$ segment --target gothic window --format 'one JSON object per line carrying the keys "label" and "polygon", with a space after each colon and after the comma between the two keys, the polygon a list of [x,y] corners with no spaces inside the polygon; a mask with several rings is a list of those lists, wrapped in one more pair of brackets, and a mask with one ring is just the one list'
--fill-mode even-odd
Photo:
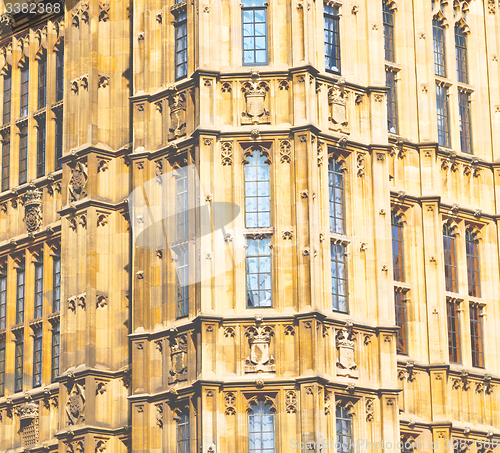
{"label": "gothic window", "polygon": [[254,149],[251,155],[247,157],[247,162],[244,167],[245,183],[245,222],[246,228],[262,228],[271,226],[270,173],[269,165],[266,161],[268,157],[257,149]]}
{"label": "gothic window", "polygon": [[44,176],[45,172],[45,152],[46,150],[45,146],[46,132],[45,115],[42,115],[38,124],[37,131],[37,178]]}
{"label": "gothic window", "polygon": [[20,107],[20,116],[23,117],[28,115],[28,106],[29,84],[29,64],[27,63],[21,68],[21,74]]}
{"label": "gothic window", "polygon": [[447,300],[447,313],[448,335],[449,357],[450,362],[455,363],[461,363],[460,331],[460,324],[458,308],[458,304],[451,300]]}
{"label": "gothic window", "polygon": [[348,292],[346,252],[346,246],[343,244],[337,244],[333,242],[331,244],[331,275],[332,297],[332,306],[334,311],[348,313]]}
{"label": "gothic window", "polygon": [[176,199],[175,203],[176,215],[176,244],[175,251],[177,255],[176,267],[177,275],[177,280],[176,284],[177,292],[177,308],[176,317],[180,318],[188,316],[189,306],[189,255],[188,236],[189,232],[188,189],[188,172],[186,167],[178,169],[175,183],[176,189]]}
{"label": "gothic window", "polygon": [[187,52],[188,54],[187,45],[187,11],[184,9],[179,12],[178,18],[177,16],[174,27],[175,29],[175,79],[178,80],[187,77]]}
{"label": "gothic window", "polygon": [[25,294],[25,273],[24,264],[17,269],[17,283],[16,306],[16,324],[24,323]]}
{"label": "gothic window", "polygon": [[396,281],[403,282],[405,281],[404,264],[403,231],[403,225],[400,216],[393,212],[391,216],[392,240],[393,262],[393,279]]}
{"label": "gothic window", "polygon": [[189,257],[188,255],[189,251],[187,242],[174,248],[177,254],[176,271],[177,269],[177,281],[176,285],[177,289],[177,310],[176,317],[179,318],[187,317],[189,313]]}
{"label": "gothic window", "polygon": [[408,355],[407,342],[407,317],[406,296],[404,292],[396,288],[395,293],[395,306],[396,324],[399,328],[396,334],[396,343],[397,353],[399,354]]}
{"label": "gothic window", "polygon": [[11,69],[9,68],[4,75],[3,78],[4,83],[3,88],[3,124],[9,123],[11,116],[11,91],[12,85]]}
{"label": "gothic window", "polygon": [[267,402],[263,399],[258,399],[251,404],[251,409],[248,413],[249,448],[249,453],[275,453],[275,439],[274,412],[271,403]]}
{"label": "gothic window", "polygon": [[450,132],[449,111],[448,88],[437,83],[436,88],[437,118],[438,130],[438,142],[440,146],[450,147]]}
{"label": "gothic window", "polygon": [[56,112],[55,123],[55,170],[61,169],[61,163],[63,143],[63,119],[62,112]]}
{"label": "gothic window", "polygon": [[36,264],[35,262],[35,290],[34,313],[34,319],[39,318],[43,316],[43,274],[44,270],[43,261],[43,255],[40,255]]}
{"label": "gothic window", "polygon": [[64,90],[64,41],[62,41],[58,47],[56,54],[56,102],[63,100]]}
{"label": "gothic window", "polygon": [[327,71],[339,74],[341,73],[340,26],[339,6],[332,6],[324,5],[324,29],[325,51],[325,67]]}
{"label": "gothic window", "polygon": [[468,283],[468,292],[469,296],[476,297],[481,297],[480,292],[480,279],[479,256],[479,242],[473,232],[467,229],[466,234],[466,255],[467,261]]}
{"label": "gothic window", "polygon": [[388,87],[387,96],[387,109],[388,131],[389,132],[394,134],[398,134],[398,123],[397,82],[396,78],[397,76],[396,72],[386,69],[386,86]]}
{"label": "gothic window", "polygon": [[334,157],[329,163],[329,167],[328,171],[329,175],[329,206],[330,226],[330,230],[332,233],[345,234],[345,198],[344,175],[340,161],[338,157]]}
{"label": "gothic window", "polygon": [[9,189],[10,178],[9,174],[10,168],[10,135],[6,134],[3,138],[2,147],[2,160],[1,165],[2,163],[1,187],[1,191],[5,191]]}
{"label": "gothic window", "polygon": [[271,254],[271,238],[264,238],[258,239],[247,239],[246,271],[247,277],[247,307],[251,308],[258,307],[272,307]]}
{"label": "gothic window", "polygon": [[42,331],[41,327],[34,330],[34,337],[33,360],[33,388],[41,386],[42,374]]}
{"label": "gothic window", "polygon": [[353,417],[347,404],[342,402],[338,404],[336,411],[336,439],[337,453],[352,453],[353,451],[352,444],[353,446]]}
{"label": "gothic window", "polygon": [[5,339],[1,339],[3,340],[0,340],[0,397],[4,396],[5,388],[5,372],[6,356]]}
{"label": "gothic window", "polygon": [[7,298],[7,275],[0,275],[0,330],[5,329],[6,327],[6,318]]}
{"label": "gothic window", "polygon": [[53,256],[53,312],[59,312],[60,310],[61,284],[61,260],[59,255]]}
{"label": "gothic window", "polygon": [[242,24],[243,34],[242,38],[243,42],[243,65],[268,65],[267,20],[267,0],[242,0]]}
{"label": "gothic window", "polygon": [[19,145],[19,185],[23,184],[27,182],[28,149],[28,127],[22,127],[20,132]]}
{"label": "gothic window", "polygon": [[190,453],[190,445],[189,422],[189,414],[186,412],[182,412],[177,420],[176,433],[177,431],[177,448],[176,453]]}
{"label": "gothic window", "polygon": [[384,40],[385,60],[391,62],[395,62],[395,51],[394,32],[394,28],[395,16],[394,11],[389,5],[387,0],[383,0],[383,16],[384,36]]}
{"label": "gothic window", "polygon": [[457,269],[456,242],[455,233],[451,227],[447,225],[444,225],[443,230],[444,255],[445,277],[445,281],[446,291],[455,293],[458,292]]}
{"label": "gothic window", "polygon": [[52,344],[51,367],[51,377],[52,383],[59,375],[59,368],[60,346],[60,324],[58,320],[53,323],[52,336]]}
{"label": "gothic window", "polygon": [[481,309],[478,305],[474,304],[470,304],[470,324],[471,338],[472,360],[472,365],[475,367],[484,368],[483,334],[483,329]]}
{"label": "gothic window", "polygon": [[45,50],[40,57],[38,61],[38,110],[46,106],[47,82],[47,56]]}
{"label": "gothic window", "polygon": [[15,363],[14,390],[16,393],[23,391],[23,376],[24,354],[24,341],[23,332],[20,332],[16,338],[15,345]]}
{"label": "gothic window", "polygon": [[460,137],[461,151],[465,153],[472,154],[471,120],[470,99],[470,94],[466,92],[459,90],[458,94],[459,104]]}
{"label": "gothic window", "polygon": [[442,77],[446,77],[446,65],[445,42],[445,26],[437,19],[433,19],[433,34],[434,56],[434,62],[435,74]]}
{"label": "gothic window", "polygon": [[455,27],[455,44],[456,52],[457,74],[458,82],[467,84],[469,83],[468,76],[468,62],[467,39],[467,35],[462,26],[461,27],[458,23]]}

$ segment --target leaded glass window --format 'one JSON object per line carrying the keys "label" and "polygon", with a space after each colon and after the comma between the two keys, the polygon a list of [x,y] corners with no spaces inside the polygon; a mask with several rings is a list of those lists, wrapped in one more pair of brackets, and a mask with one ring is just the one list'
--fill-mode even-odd
{"label": "leaded glass window", "polygon": [[329,205],[330,227],[331,232],[339,234],[345,234],[345,197],[344,174],[340,160],[337,156],[329,161],[328,175],[329,173]]}
{"label": "leaded glass window", "polygon": [[175,79],[178,80],[187,77],[187,62],[188,54],[187,43],[188,39],[187,34],[187,12],[183,9],[175,21]]}
{"label": "leaded glass window", "polygon": [[474,297],[481,297],[480,290],[480,277],[479,254],[479,242],[474,234],[470,230],[466,230],[466,255],[467,261],[468,283],[468,295]]}
{"label": "leaded glass window", "polygon": [[177,255],[176,263],[177,279],[176,285],[177,289],[176,299],[177,297],[177,318],[188,317],[189,307],[189,245],[188,241],[189,229],[189,213],[188,209],[189,201],[188,197],[189,191],[189,186],[188,171],[187,167],[178,169],[175,183],[176,189],[176,199],[175,204],[176,214],[176,239],[175,252]]}
{"label": "leaded glass window", "polygon": [[470,99],[470,94],[466,92],[460,91],[458,92],[459,106],[460,136],[461,151],[465,153],[472,154],[471,120]]}
{"label": "leaded glass window", "polygon": [[467,40],[467,35],[462,27],[456,24],[455,29],[455,45],[456,51],[457,73],[458,82],[463,83],[469,83],[468,76],[468,63]]}
{"label": "leaded glass window", "polygon": [[444,255],[445,275],[445,281],[446,291],[457,293],[458,289],[457,270],[456,239],[455,234],[452,228],[448,225],[444,225],[443,230]]}
{"label": "leaded glass window", "polygon": [[189,422],[189,413],[183,412],[177,420],[176,433],[177,431],[177,448],[176,453],[190,453],[190,445]]}
{"label": "leaded glass window", "polygon": [[348,313],[348,293],[346,252],[344,244],[339,244],[332,242],[331,245],[331,275],[332,297],[332,301],[333,311]]}
{"label": "leaded glass window", "polygon": [[45,153],[46,149],[45,147],[46,133],[46,129],[45,116],[43,116],[38,124],[37,133],[37,178],[44,176],[45,172]]}
{"label": "leaded glass window", "polygon": [[247,228],[262,228],[271,226],[271,211],[270,188],[270,170],[266,155],[255,148],[250,156],[247,157],[247,162],[244,167],[245,181],[245,224]]}
{"label": "leaded glass window", "polygon": [[272,307],[272,284],[271,261],[271,239],[265,237],[260,239],[247,239],[246,269],[247,279],[247,305],[249,308],[260,307]]}
{"label": "leaded glass window", "polygon": [[34,337],[33,360],[33,388],[41,386],[42,376],[42,328],[36,328],[34,332]]}
{"label": "leaded glass window", "polygon": [[56,54],[56,102],[63,100],[64,90],[64,40],[59,45]]}
{"label": "leaded glass window", "polygon": [[2,147],[2,162],[1,187],[1,191],[5,191],[9,189],[10,179],[10,135],[6,134],[3,138]]}
{"label": "leaded glass window", "polygon": [[275,438],[274,415],[273,409],[270,403],[266,402],[262,399],[259,399],[251,405],[251,409],[248,413],[249,448],[249,453],[275,453]]}
{"label": "leaded glass window", "polygon": [[395,281],[404,282],[405,280],[404,266],[403,231],[403,224],[399,215],[392,213],[391,217],[392,239],[393,263],[393,278]]}
{"label": "leaded glass window", "polygon": [[61,170],[61,162],[63,146],[63,117],[62,112],[56,112],[55,125],[55,170]]}
{"label": "leaded glass window", "polygon": [[45,52],[43,52],[38,61],[38,110],[46,106],[47,81],[47,56]]}
{"label": "leaded glass window", "polygon": [[484,368],[483,334],[483,326],[482,321],[481,310],[479,306],[474,304],[475,305],[470,304],[470,321],[471,339],[472,359],[472,363],[474,367]]}
{"label": "leaded glass window", "polygon": [[15,393],[23,391],[23,377],[24,355],[24,342],[23,331],[16,337],[15,344],[15,365],[14,388]]}
{"label": "leaded glass window", "polygon": [[388,128],[388,132],[395,134],[399,133],[398,132],[398,116],[397,91],[396,72],[388,70],[386,70],[386,86],[388,87],[387,98],[387,112]]}
{"label": "leaded glass window", "polygon": [[325,69],[336,74],[340,74],[341,70],[341,58],[340,35],[340,23],[339,6],[332,6],[324,5],[324,30],[325,52]]}
{"label": "leaded glass window", "polygon": [[43,316],[43,274],[44,270],[43,261],[43,254],[38,258],[38,262],[35,265],[35,292],[34,311],[34,315],[35,319]]}
{"label": "leaded glass window", "polygon": [[61,261],[60,256],[57,255],[53,257],[53,312],[56,312],[60,311],[61,285]]}
{"label": "leaded glass window", "polygon": [[3,340],[0,340],[0,397],[4,396],[5,388],[5,375],[6,355],[5,340],[1,339]]}
{"label": "leaded glass window", "polygon": [[267,20],[267,4],[266,0],[242,0],[242,22],[243,34],[242,38],[243,42],[243,65],[268,65]]}
{"label": "leaded glass window", "polygon": [[445,42],[445,27],[437,19],[433,19],[433,34],[434,56],[434,62],[435,74],[442,77],[446,77],[446,65]]}
{"label": "leaded glass window", "polygon": [[395,16],[394,9],[391,8],[386,0],[383,0],[383,16],[384,36],[384,40],[385,60],[392,62],[396,61],[395,60],[395,53],[394,32],[394,28]]}
{"label": "leaded glass window", "polygon": [[460,331],[460,322],[459,318],[458,305],[454,301],[448,300],[447,303],[447,313],[448,335],[449,357],[450,362],[455,363],[461,363]]}
{"label": "leaded glass window", "polygon": [[342,402],[338,404],[336,411],[336,449],[337,453],[353,453],[353,418],[348,405]]}
{"label": "leaded glass window", "polygon": [[9,68],[3,77],[4,84],[3,87],[3,123],[5,124],[10,122],[11,116],[11,94],[12,84],[11,69]]}
{"label": "leaded glass window", "polygon": [[19,145],[19,185],[23,184],[27,182],[28,149],[28,128],[23,126],[20,132]]}
{"label": "leaded glass window", "polygon": [[399,354],[408,355],[407,343],[408,345],[407,332],[407,313],[406,300],[405,293],[396,289],[395,294],[395,304],[396,324],[399,328],[396,334],[396,341],[397,353]]}
{"label": "leaded glass window", "polygon": [[436,88],[437,116],[438,132],[438,142],[440,146],[450,147],[450,132],[449,111],[448,88],[437,83]]}
{"label": "leaded glass window", "polygon": [[28,115],[28,106],[29,84],[29,66],[27,62],[21,69],[21,74],[20,107],[20,116],[23,117]]}
{"label": "leaded glass window", "polygon": [[58,320],[53,323],[52,336],[52,346],[51,369],[51,380],[54,381],[59,375],[59,369],[60,347],[60,324]]}
{"label": "leaded glass window", "polygon": [[5,329],[6,327],[6,319],[7,299],[7,275],[0,275],[0,330]]}
{"label": "leaded glass window", "polygon": [[25,271],[24,267],[17,268],[17,283],[16,306],[16,324],[24,323],[25,296]]}

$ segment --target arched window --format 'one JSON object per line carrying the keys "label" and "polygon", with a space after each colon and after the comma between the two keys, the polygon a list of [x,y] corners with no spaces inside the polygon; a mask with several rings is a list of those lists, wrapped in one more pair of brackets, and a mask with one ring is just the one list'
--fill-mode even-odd
{"label": "arched window", "polygon": [[38,110],[46,106],[47,81],[47,55],[45,51],[43,51],[38,61]]}
{"label": "arched window", "polygon": [[457,73],[458,82],[465,83],[469,83],[468,76],[468,66],[467,43],[467,34],[464,29],[465,28],[458,23],[455,27],[455,43],[456,51]]}
{"label": "arched window", "polygon": [[29,83],[29,64],[27,61],[21,69],[21,74],[20,105],[20,116],[23,117],[28,115]]}
{"label": "arched window", "polygon": [[176,453],[190,453],[190,449],[189,420],[189,414],[186,412],[184,412],[179,415],[176,425],[177,437],[177,448]]}
{"label": "arched window", "polygon": [[337,453],[352,453],[353,449],[353,417],[351,413],[350,407],[348,407],[347,403],[342,402],[337,405],[336,414],[336,437]]}
{"label": "arched window", "polygon": [[56,53],[56,102],[62,100],[63,100],[64,90],[64,41],[63,39],[59,45],[58,44],[58,49]]}
{"label": "arched window", "polygon": [[456,239],[454,229],[447,224],[445,224],[443,228],[444,257],[445,275],[445,279],[446,291],[456,293],[458,290],[457,263],[456,248]]}
{"label": "arched window", "polygon": [[445,41],[445,27],[436,17],[433,21],[433,33],[434,55],[434,60],[435,74],[442,77],[446,77],[446,64]]}
{"label": "arched window", "polygon": [[340,161],[338,157],[334,157],[329,163],[329,167],[328,171],[329,175],[329,199],[330,231],[334,233],[345,234],[345,200],[344,175]]}
{"label": "arched window", "polygon": [[466,256],[467,260],[468,282],[468,295],[474,297],[480,297],[480,277],[479,254],[479,242],[474,232],[469,229],[466,232]]}
{"label": "arched window", "polygon": [[405,280],[404,266],[403,241],[403,224],[400,217],[397,213],[393,212],[391,216],[392,239],[393,261],[393,278],[395,281],[404,282]]}
{"label": "arched window", "polygon": [[249,448],[249,453],[275,453],[275,448],[274,412],[271,403],[263,400],[265,399],[259,399],[251,404],[251,409],[248,414]]}
{"label": "arched window", "polygon": [[339,6],[331,6],[324,4],[324,28],[325,50],[325,67],[326,71],[341,74],[341,56],[340,33],[340,21]]}
{"label": "arched window", "polygon": [[390,7],[388,0],[383,0],[383,16],[384,36],[384,40],[385,60],[391,62],[395,62],[394,28],[395,19],[394,16],[394,9]]}
{"label": "arched window", "polygon": [[266,155],[258,149],[254,149],[251,155],[247,157],[247,162],[244,169],[245,181],[245,224],[246,228],[256,228],[271,227],[270,198],[270,175],[269,166]]}
{"label": "arched window", "polygon": [[9,123],[11,118],[11,94],[12,84],[11,71],[10,66],[6,71],[3,77],[3,124]]}

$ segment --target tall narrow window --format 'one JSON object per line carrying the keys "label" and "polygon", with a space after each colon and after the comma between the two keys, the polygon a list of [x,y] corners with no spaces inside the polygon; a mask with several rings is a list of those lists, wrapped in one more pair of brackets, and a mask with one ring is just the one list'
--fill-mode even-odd
{"label": "tall narrow window", "polygon": [[52,346],[51,369],[51,380],[54,381],[59,375],[59,368],[60,346],[60,326],[59,321],[55,321],[53,325],[52,334]]}
{"label": "tall narrow window", "polygon": [[352,453],[353,449],[352,447],[353,443],[353,418],[349,407],[345,403],[341,403],[337,406],[336,413],[336,449],[337,453]]}
{"label": "tall narrow window", "polygon": [[34,332],[33,362],[33,388],[41,386],[42,378],[42,328],[36,328]]}
{"label": "tall narrow window", "polygon": [[27,182],[27,175],[28,153],[27,154],[28,147],[28,128],[23,126],[20,132],[19,145],[19,185],[23,184]]}
{"label": "tall narrow window", "polygon": [[243,55],[243,65],[268,65],[267,37],[267,0],[242,0]]}
{"label": "tall narrow window", "polygon": [[324,29],[325,51],[325,70],[338,74],[341,74],[341,58],[340,35],[340,23],[339,6],[329,6],[325,4],[324,7]]}
{"label": "tall narrow window", "polygon": [[394,29],[394,10],[390,6],[387,0],[383,0],[383,16],[384,36],[384,40],[385,60],[391,62],[395,61]]}
{"label": "tall narrow window", "polygon": [[407,345],[407,316],[405,294],[404,292],[397,290],[395,292],[395,306],[396,324],[399,328],[396,334],[396,345],[398,354],[408,354]]}
{"label": "tall narrow window", "polygon": [[25,271],[24,266],[17,268],[17,283],[16,306],[16,324],[20,324],[24,322],[25,298]]}
{"label": "tall narrow window", "polygon": [[3,124],[9,123],[11,118],[11,93],[12,83],[11,72],[10,67],[3,77],[4,82],[3,89]]}
{"label": "tall narrow window", "polygon": [[468,283],[468,292],[469,296],[476,297],[481,297],[480,292],[480,279],[479,256],[479,243],[472,231],[468,230],[466,232],[466,255],[467,261]]}
{"label": "tall narrow window", "polygon": [[61,260],[59,255],[53,256],[53,312],[60,312],[61,285]]}
{"label": "tall narrow window", "polygon": [[0,330],[5,329],[6,327],[6,319],[7,299],[7,275],[0,275]]}
{"label": "tall narrow window", "polygon": [[267,162],[267,156],[255,149],[250,157],[248,157],[244,168],[245,176],[245,224],[247,228],[262,228],[271,226],[270,203],[270,177],[269,166]]}
{"label": "tall narrow window", "polygon": [[462,152],[472,154],[471,122],[470,99],[470,94],[466,92],[460,91],[458,92],[459,105],[460,136],[461,150]]}
{"label": "tall narrow window", "polygon": [[61,169],[61,162],[63,147],[63,116],[62,112],[57,112],[55,120],[55,170]]}
{"label": "tall narrow window", "polygon": [[260,307],[272,307],[271,250],[271,238],[263,238],[261,239],[247,239],[247,246],[246,267],[247,279],[247,305],[249,308]]}
{"label": "tall narrow window", "polygon": [[329,205],[330,227],[330,232],[341,234],[345,234],[345,204],[344,181],[344,175],[340,159],[334,157],[329,163]]}
{"label": "tall narrow window", "polygon": [[264,401],[264,399],[259,399],[251,404],[251,409],[248,413],[249,450],[249,453],[275,453],[275,438],[274,415],[273,409],[270,403]]}
{"label": "tall narrow window", "polygon": [[189,418],[189,413],[183,412],[177,420],[177,424],[176,428],[177,434],[177,448],[176,453],[190,453],[190,441]]}
{"label": "tall narrow window", "polygon": [[45,116],[43,115],[38,124],[37,131],[37,178],[44,176],[45,172],[45,151],[46,151],[45,147],[46,131]]}
{"label": "tall narrow window", "polygon": [[5,390],[5,369],[6,359],[5,354],[6,356],[5,340],[3,339],[1,340],[0,341],[0,397],[4,396]]}
{"label": "tall narrow window", "polygon": [[2,147],[2,162],[1,187],[1,191],[5,191],[9,189],[10,179],[10,135],[6,134],[3,138]]}
{"label": "tall narrow window", "polygon": [[64,41],[62,41],[57,50],[56,55],[56,102],[63,100],[64,90]]}
{"label": "tall narrow window", "polygon": [[35,319],[43,316],[43,274],[44,270],[43,261],[43,255],[40,255],[36,264],[35,262],[35,280],[34,315]]}
{"label": "tall narrow window", "polygon": [[438,19],[433,19],[433,34],[434,56],[434,62],[435,74],[442,77],[446,77],[446,65],[445,42],[445,28]]}
{"label": "tall narrow window", "polygon": [[29,64],[27,63],[21,68],[21,88],[20,92],[21,96],[20,101],[20,116],[23,117],[28,115],[29,93]]}
{"label": "tall narrow window", "polygon": [[482,323],[481,310],[479,306],[475,305],[470,305],[470,322],[471,338],[472,360],[472,365],[475,367],[484,368],[483,334],[483,327]]}
{"label": "tall narrow window", "polygon": [[23,377],[24,355],[24,341],[23,332],[20,332],[15,341],[15,363],[14,390],[16,393],[23,391]]}
{"label": "tall narrow window", "polygon": [[46,106],[47,79],[47,56],[45,52],[43,53],[38,61],[38,110]]}
{"label": "tall narrow window", "polygon": [[403,241],[403,225],[400,216],[393,212],[391,217],[392,237],[393,265],[393,279],[396,281],[403,282],[405,281],[404,266]]}
{"label": "tall narrow window", "polygon": [[397,93],[396,76],[396,72],[390,70],[386,70],[386,86],[388,87],[387,98],[387,112],[388,128],[388,132],[395,134],[399,133],[398,132],[398,114]]}
{"label": "tall narrow window", "polygon": [[177,318],[188,316],[189,296],[189,257],[188,236],[189,232],[188,213],[188,183],[188,169],[185,167],[178,169],[175,185],[176,183],[176,246],[175,250],[177,254],[176,271],[177,269]]}
{"label": "tall narrow window", "polygon": [[447,301],[447,313],[448,335],[449,354],[449,358],[450,362],[455,363],[461,363],[460,333],[460,326],[458,309],[458,305],[453,301]]}
{"label": "tall narrow window", "polygon": [[348,311],[347,297],[348,293],[347,282],[347,269],[345,245],[332,242],[331,245],[331,274],[332,296],[332,302],[333,310],[335,311],[347,313]]}
{"label": "tall narrow window", "polygon": [[187,45],[187,13],[185,9],[179,11],[180,12],[175,22],[175,79],[178,80],[187,77],[187,52],[188,54]]}
{"label": "tall narrow window", "polygon": [[455,43],[456,51],[457,73],[458,82],[467,84],[469,83],[468,76],[468,65],[467,42],[467,35],[464,30],[458,23],[455,27]]}
{"label": "tall narrow window", "polygon": [[452,228],[448,225],[444,225],[443,230],[444,255],[445,277],[445,281],[446,291],[458,293],[457,270],[456,243],[455,233]]}
{"label": "tall narrow window", "polygon": [[436,87],[437,116],[438,132],[438,142],[440,146],[450,147],[449,115],[448,88],[444,86],[437,84]]}

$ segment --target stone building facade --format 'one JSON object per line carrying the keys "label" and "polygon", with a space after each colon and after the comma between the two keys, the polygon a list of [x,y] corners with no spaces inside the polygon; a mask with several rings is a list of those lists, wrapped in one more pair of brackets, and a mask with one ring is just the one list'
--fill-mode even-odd
{"label": "stone building facade", "polygon": [[7,3],[0,12],[1,183],[0,198],[0,451],[233,453],[282,453],[292,451],[374,452],[402,447],[403,452],[493,451],[500,438],[499,274],[500,168],[500,8],[497,0],[362,0],[142,0],[130,1],[66,0],[64,4],[35,0],[30,13]]}

